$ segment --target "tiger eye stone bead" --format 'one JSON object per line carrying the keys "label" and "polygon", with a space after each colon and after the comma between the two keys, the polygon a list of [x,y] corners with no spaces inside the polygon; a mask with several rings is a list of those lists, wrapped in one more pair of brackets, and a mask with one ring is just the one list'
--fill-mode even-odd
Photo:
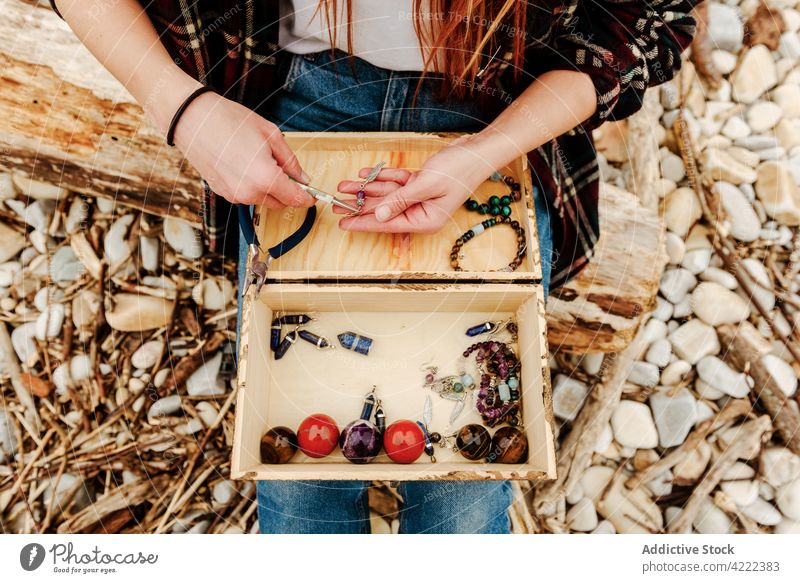
{"label": "tiger eye stone bead", "polygon": [[516,464],[524,462],[527,458],[528,454],[528,443],[527,438],[523,431],[516,427],[502,427],[497,429],[491,441],[491,449],[486,461],[498,463]]}
{"label": "tiger eye stone bead", "polygon": [[261,439],[260,448],[261,462],[267,464],[283,464],[289,462],[294,455],[298,448],[297,437],[295,433],[289,428],[282,426],[278,426],[268,430]]}
{"label": "tiger eye stone bead", "polygon": [[468,424],[460,429],[456,438],[456,446],[460,453],[466,458],[473,461],[484,459],[490,451],[491,439],[488,431],[480,425],[474,424]]}

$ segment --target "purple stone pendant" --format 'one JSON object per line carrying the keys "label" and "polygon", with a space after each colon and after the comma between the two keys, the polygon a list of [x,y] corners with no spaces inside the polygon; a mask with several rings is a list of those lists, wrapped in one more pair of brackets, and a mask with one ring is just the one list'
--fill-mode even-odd
{"label": "purple stone pendant", "polygon": [[385,424],[385,418],[379,402],[375,396],[375,387],[372,391],[366,395],[360,419],[351,422],[342,430],[339,440],[339,444],[343,454],[351,463],[362,464],[371,462],[380,452],[382,445],[382,434],[379,427],[370,420],[375,409],[376,423]]}

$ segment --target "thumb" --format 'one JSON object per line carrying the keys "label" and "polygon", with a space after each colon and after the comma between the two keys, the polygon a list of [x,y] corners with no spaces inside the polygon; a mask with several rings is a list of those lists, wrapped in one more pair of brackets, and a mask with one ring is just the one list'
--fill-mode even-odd
{"label": "thumb", "polygon": [[410,207],[427,199],[422,188],[414,183],[407,183],[406,185],[399,188],[384,197],[380,204],[375,208],[375,217],[377,221],[382,222],[388,221],[407,210]]}
{"label": "thumb", "polygon": [[284,172],[291,177],[305,184],[309,182],[310,178],[303,170],[295,154],[286,141],[282,134],[276,133],[271,136],[271,142],[272,154],[275,160]]}

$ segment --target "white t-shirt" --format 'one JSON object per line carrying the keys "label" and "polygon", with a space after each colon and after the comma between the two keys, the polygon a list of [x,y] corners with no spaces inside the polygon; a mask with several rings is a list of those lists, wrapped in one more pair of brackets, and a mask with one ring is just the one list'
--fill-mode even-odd
{"label": "white t-shirt", "polygon": [[[419,71],[423,69],[423,58],[420,47],[420,42],[414,27],[413,0],[352,0],[352,32],[353,54],[375,65],[386,69]],[[331,45],[324,5],[317,13],[318,0],[280,0],[279,46],[292,53],[305,54],[330,49]],[[347,52],[347,19],[346,0],[337,0],[339,15],[336,32],[336,48]],[[430,17],[428,3],[423,1],[420,8],[424,23]]]}

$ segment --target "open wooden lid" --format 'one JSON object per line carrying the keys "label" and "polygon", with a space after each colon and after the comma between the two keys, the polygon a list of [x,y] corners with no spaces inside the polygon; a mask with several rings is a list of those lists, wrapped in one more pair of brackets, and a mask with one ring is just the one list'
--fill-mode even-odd
{"label": "open wooden lid", "polygon": [[[361,281],[472,281],[537,283],[542,280],[536,225],[533,214],[531,177],[526,158],[521,158],[501,171],[521,183],[522,200],[512,204],[512,216],[526,229],[527,249],[522,265],[515,271],[497,271],[509,264],[516,252],[516,235],[510,227],[500,225],[488,230],[464,245],[460,262],[464,271],[455,272],[450,265],[450,253],[455,240],[471,227],[488,217],[460,207],[446,226],[435,234],[354,233],[341,230],[337,224],[343,215],[335,214],[327,203],[317,203],[318,215],[311,235],[297,247],[271,264],[267,281],[279,282],[308,281],[314,282]],[[385,160],[389,167],[417,169],[434,153],[460,134],[309,132],[287,132],[285,136],[305,171],[312,177],[310,185],[346,200],[353,199],[336,191],[339,181],[358,178],[359,170]],[[303,221],[305,210],[291,208],[276,210],[262,207],[257,210],[257,233],[264,249],[273,246],[290,235]],[[473,196],[477,200],[484,203],[492,195],[504,196],[510,192],[505,183],[486,181]]]}

